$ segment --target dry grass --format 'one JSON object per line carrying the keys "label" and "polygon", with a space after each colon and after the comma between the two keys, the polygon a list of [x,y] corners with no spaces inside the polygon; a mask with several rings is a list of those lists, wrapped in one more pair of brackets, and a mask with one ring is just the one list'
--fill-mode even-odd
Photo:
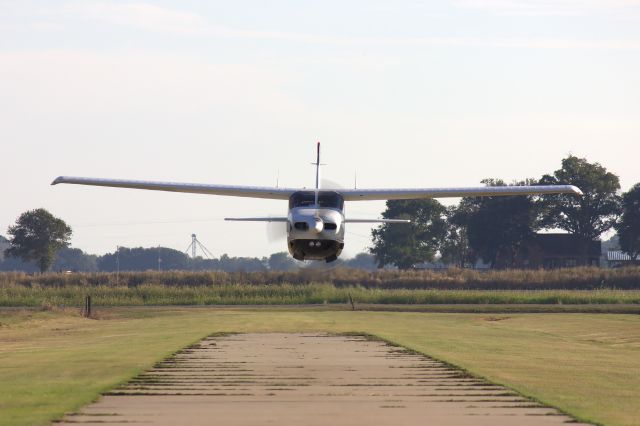
{"label": "dry grass", "polygon": [[531,304],[548,305],[640,305],[640,268],[609,270],[594,268],[577,268],[558,270],[515,270],[482,272],[456,269],[441,272],[427,271],[380,271],[371,273],[359,270],[339,269],[321,272],[317,271],[237,273],[213,272],[188,272],[182,271],[123,273],[118,276],[110,273],[91,273],[30,275],[22,273],[0,273],[0,306],[58,307],[63,306],[82,306],[85,295],[91,295],[96,304],[102,306],[147,305],[287,305],[348,303],[350,297],[360,304]]}
{"label": "dry grass", "polygon": [[223,305],[294,305],[317,304],[347,304],[350,297],[358,304],[442,305],[447,304],[538,305],[640,305],[640,290],[461,290],[419,289],[389,289],[357,287],[339,287],[329,284],[279,284],[273,285],[229,284],[202,286],[174,286],[159,284],[143,284],[132,287],[105,285],[85,286],[69,285],[57,286],[5,284],[0,286],[0,306],[15,307],[22,306],[51,308],[67,306],[82,306],[85,295],[91,295],[93,303],[98,306]]}
{"label": "dry grass", "polygon": [[230,273],[219,271],[198,272],[178,271],[153,271],[120,273],[117,279],[115,273],[87,273],[30,275],[23,273],[0,273],[0,285],[14,284],[25,286],[37,285],[46,287],[67,286],[77,286],[122,285],[128,287],[134,287],[146,284],[161,284],[167,286],[194,286],[249,285],[276,285],[280,284],[301,285],[320,283],[327,283],[338,287],[355,286],[390,289],[465,289],[488,290],[538,290],[542,289],[587,290],[604,288],[615,289],[640,289],[640,267],[614,269],[586,268],[580,268],[549,270],[499,270],[483,271],[460,269],[449,269],[444,271],[414,270],[391,271],[383,270],[372,272],[361,270],[341,268],[325,271],[307,269],[291,272],[244,272]]}

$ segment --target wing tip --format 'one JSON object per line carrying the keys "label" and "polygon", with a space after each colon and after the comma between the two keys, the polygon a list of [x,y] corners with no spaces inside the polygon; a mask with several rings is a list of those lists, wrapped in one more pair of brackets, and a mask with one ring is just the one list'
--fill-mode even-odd
{"label": "wing tip", "polygon": [[578,187],[574,185],[569,185],[570,192],[578,196],[583,196],[584,194],[582,190]]}
{"label": "wing tip", "polygon": [[56,185],[62,183],[64,183],[65,179],[65,177],[63,176],[58,176],[58,177],[54,179],[51,183],[51,185]]}

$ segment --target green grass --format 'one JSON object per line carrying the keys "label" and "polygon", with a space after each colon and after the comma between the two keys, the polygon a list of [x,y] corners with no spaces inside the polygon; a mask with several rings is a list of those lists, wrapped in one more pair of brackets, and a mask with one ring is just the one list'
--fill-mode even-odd
{"label": "green grass", "polygon": [[610,289],[590,290],[452,290],[430,289],[391,289],[356,287],[337,287],[331,284],[288,284],[266,285],[229,284],[202,286],[172,286],[160,284],[142,284],[134,287],[103,285],[88,286],[68,285],[57,286],[6,284],[0,284],[0,306],[82,306],[86,294],[91,295],[95,304],[99,306],[186,305],[286,305],[346,303],[350,294],[357,303],[368,304],[543,304],[547,305],[632,304],[640,305],[640,290],[614,290]]}
{"label": "green grass", "polygon": [[211,333],[222,332],[316,331],[369,333],[409,348],[449,362],[559,408],[582,419],[610,425],[640,425],[640,328],[640,317],[635,315],[541,314],[459,314],[267,309],[186,308],[116,308],[98,310],[99,320],[84,319],[66,312],[41,312],[13,309],[0,309],[0,425],[33,425],[44,424],[95,399],[100,393],[126,380],[177,350]]}

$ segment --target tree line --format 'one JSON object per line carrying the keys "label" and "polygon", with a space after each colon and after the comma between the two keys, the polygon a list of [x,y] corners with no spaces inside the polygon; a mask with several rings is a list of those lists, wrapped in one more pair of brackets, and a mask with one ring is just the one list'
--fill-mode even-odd
{"label": "tree line", "polygon": [[[437,258],[446,264],[463,267],[473,264],[479,259],[497,268],[514,267],[522,250],[538,231],[559,230],[575,236],[580,249],[586,253],[589,243],[613,228],[618,232],[620,248],[634,258],[640,257],[640,183],[621,195],[619,178],[600,164],[571,155],[563,160],[559,169],[538,179],[529,179],[510,183],[510,185],[576,185],[584,192],[582,197],[564,194],[535,196],[471,197],[463,198],[456,206],[446,207],[435,199],[415,200],[393,200],[387,202],[383,218],[409,218],[413,223],[404,226],[385,224],[373,230],[373,245],[370,250],[379,266],[392,265],[405,269],[426,261],[433,261]],[[481,182],[488,186],[508,185],[501,179],[486,179]]]}
{"label": "tree line", "polygon": [[[0,271],[44,272],[49,270],[61,271],[98,272],[164,270],[172,270],[244,272],[288,271],[311,267],[316,268],[321,265],[308,265],[293,259],[285,252],[274,253],[265,257],[232,257],[224,254],[217,258],[190,257],[185,253],[168,247],[138,248],[119,247],[116,251],[102,255],[88,254],[78,248],[68,247],[72,229],[42,208],[23,213],[8,233],[14,237],[12,241],[0,236]],[[346,267],[372,270],[377,268],[372,254],[361,253],[351,259],[339,260],[340,265]]]}
{"label": "tree line", "polygon": [[[640,256],[640,183],[621,195],[619,178],[598,163],[590,163],[584,158],[567,156],[559,169],[538,179],[527,179],[510,185],[577,185],[585,194],[580,197],[565,194],[532,196],[468,197],[448,208],[433,199],[388,201],[383,218],[408,218],[411,224],[385,224],[373,230],[370,253],[362,253],[352,259],[339,261],[331,267],[344,266],[371,270],[380,267],[411,268],[418,264],[438,260],[445,264],[463,267],[473,264],[479,259],[497,268],[515,267],[522,250],[540,230],[560,230],[573,235],[586,254],[590,242],[613,228],[617,231],[621,249],[633,258]],[[283,252],[260,258],[222,256],[217,259],[189,258],[185,253],[169,248],[120,248],[115,252],[100,256],[90,255],[68,245],[73,231],[63,220],[55,217],[44,208],[23,213],[14,224],[8,228],[9,240],[0,236],[0,270],[46,271],[50,269],[83,271],[200,270],[246,271],[287,270],[297,269],[301,265]],[[481,182],[488,186],[508,185],[501,179],[486,179]],[[319,264],[304,267],[323,268]]]}

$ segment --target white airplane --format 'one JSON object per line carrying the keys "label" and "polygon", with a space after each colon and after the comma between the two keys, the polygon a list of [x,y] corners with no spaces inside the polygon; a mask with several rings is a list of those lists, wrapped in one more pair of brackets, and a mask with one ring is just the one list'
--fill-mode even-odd
{"label": "white airplane", "polygon": [[324,260],[330,263],[338,258],[344,246],[345,223],[408,223],[410,220],[394,219],[366,219],[346,218],[344,212],[344,201],[353,201],[418,199],[431,198],[526,195],[557,194],[567,194],[582,195],[582,191],[574,185],[480,187],[454,188],[361,189],[320,189],[320,144],[318,141],[317,149],[316,170],[315,189],[242,186],[141,181],[59,176],[51,184],[74,184],[204,194],[258,198],[288,200],[289,206],[288,216],[273,217],[224,218],[225,220],[239,221],[283,222],[286,226],[288,249],[291,255],[297,260]]}

